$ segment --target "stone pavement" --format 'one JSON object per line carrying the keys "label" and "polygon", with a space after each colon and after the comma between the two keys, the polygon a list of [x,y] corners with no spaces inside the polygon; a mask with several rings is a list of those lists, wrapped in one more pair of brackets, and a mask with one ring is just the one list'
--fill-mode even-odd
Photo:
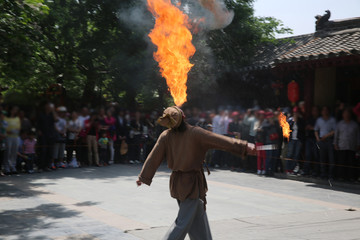
{"label": "stone pavement", "polygon": [[[65,169],[47,173],[6,177],[0,178],[0,239],[52,239],[56,240],[75,239],[112,239],[147,239],[152,240],[161,238],[175,219],[177,212],[177,202],[169,196],[168,185],[169,172],[165,166],[161,166],[151,186],[136,187],[135,183],[136,177],[140,170],[141,165],[114,165],[109,167],[97,168]],[[217,170],[207,177],[209,186],[207,210],[214,239],[343,239],[360,239],[360,190],[307,183],[283,179],[261,177],[251,174],[237,173],[224,170]]]}

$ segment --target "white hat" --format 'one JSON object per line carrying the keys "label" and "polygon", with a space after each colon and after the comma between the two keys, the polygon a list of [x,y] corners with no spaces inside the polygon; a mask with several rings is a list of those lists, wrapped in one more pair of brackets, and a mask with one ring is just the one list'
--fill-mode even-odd
{"label": "white hat", "polygon": [[58,112],[66,112],[67,110],[68,109],[64,106],[59,106],[57,109]]}

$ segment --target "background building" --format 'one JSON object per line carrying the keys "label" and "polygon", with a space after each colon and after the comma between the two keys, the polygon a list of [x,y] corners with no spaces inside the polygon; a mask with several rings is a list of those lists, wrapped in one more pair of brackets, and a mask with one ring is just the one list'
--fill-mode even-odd
{"label": "background building", "polygon": [[287,87],[290,82],[294,80],[299,84],[299,100],[305,100],[307,109],[314,105],[325,105],[334,106],[338,100],[350,105],[354,105],[360,101],[360,18],[355,18],[329,21],[330,11],[326,14],[322,16],[317,16],[316,29],[314,33],[286,38],[281,39],[277,39],[275,43],[267,43],[260,47],[252,63],[247,67],[241,69],[241,72],[248,74],[255,79],[270,81],[276,97],[268,101],[268,104],[275,105],[284,105],[289,103],[287,95]]}

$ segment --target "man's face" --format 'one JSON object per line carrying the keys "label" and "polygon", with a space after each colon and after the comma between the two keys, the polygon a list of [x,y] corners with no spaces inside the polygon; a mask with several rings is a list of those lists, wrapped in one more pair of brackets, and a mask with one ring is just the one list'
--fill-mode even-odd
{"label": "man's face", "polygon": [[66,116],[66,112],[62,111],[60,113],[59,111],[59,115],[62,119],[63,118]]}
{"label": "man's face", "polygon": [[328,108],[324,107],[322,110],[322,116],[324,117],[328,117],[329,116],[329,112]]}
{"label": "man's face", "polygon": [[346,121],[350,121],[351,119],[351,115],[349,111],[345,110],[343,113],[343,119]]}
{"label": "man's face", "polygon": [[76,112],[72,112],[72,118],[75,119],[78,117]]}

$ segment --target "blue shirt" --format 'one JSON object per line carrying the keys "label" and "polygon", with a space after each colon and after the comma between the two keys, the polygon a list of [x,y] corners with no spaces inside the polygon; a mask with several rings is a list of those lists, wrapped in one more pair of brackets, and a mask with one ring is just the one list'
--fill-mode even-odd
{"label": "blue shirt", "polygon": [[315,125],[314,130],[319,132],[319,137],[321,138],[332,131],[335,131],[336,129],[336,122],[335,118],[331,117],[330,117],[326,120],[321,117],[319,117],[316,122]]}

